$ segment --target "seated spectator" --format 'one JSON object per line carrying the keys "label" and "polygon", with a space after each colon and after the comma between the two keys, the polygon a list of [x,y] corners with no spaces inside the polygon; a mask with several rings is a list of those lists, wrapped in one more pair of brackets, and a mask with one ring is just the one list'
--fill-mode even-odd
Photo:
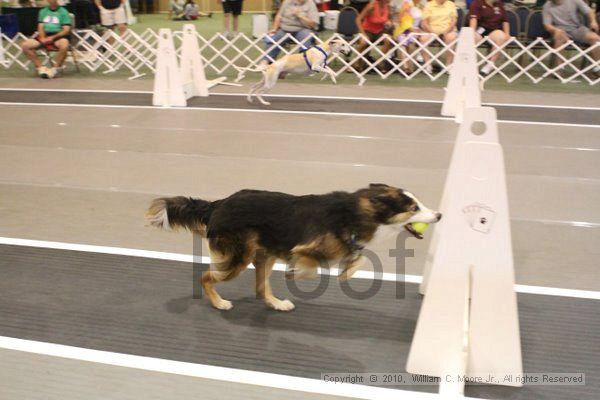
{"label": "seated spectator", "polygon": [[203,13],[199,11],[198,6],[194,2],[194,0],[187,0],[182,13],[175,18],[175,20],[179,20],[188,21],[195,20],[199,17],[212,17],[212,13]]}
{"label": "seated spectator", "polygon": [[[496,46],[502,46],[510,37],[510,29],[504,6],[502,0],[474,0],[471,5],[469,13],[470,17],[469,25],[475,32],[475,38],[476,42],[481,41],[483,37],[489,37],[490,41]],[[485,76],[492,72],[494,65],[501,53],[498,51],[490,57],[487,63],[482,67],[480,72]]]}
{"label": "seated spectator", "polygon": [[306,47],[310,47],[313,41],[310,37],[319,24],[319,15],[314,1],[310,0],[285,0],[281,6],[275,18],[271,29],[264,39],[267,49],[273,46],[268,52],[267,56],[261,62],[262,65],[266,65],[276,59],[280,51],[280,46],[287,42],[284,41],[274,46],[277,43],[287,34],[291,35]]}
{"label": "seated spectator", "polygon": [[[372,43],[378,40],[383,36],[387,37],[383,41],[383,46],[382,50],[385,54],[392,48],[393,44],[391,36],[393,32],[393,24],[391,18],[390,0],[371,0],[368,4],[357,17],[356,22],[360,33]],[[367,41],[362,38],[359,42],[358,49],[361,52],[370,45]],[[387,62],[382,68],[384,72],[390,69]],[[361,59],[359,62],[359,69],[362,69],[364,63]]]}
{"label": "seated spectator", "polygon": [[[447,0],[431,0],[425,6],[423,10],[423,20],[421,26],[422,30],[431,35],[422,35],[420,40],[423,44],[427,44],[433,39],[432,36],[439,36],[447,46],[457,39],[456,27],[457,19],[457,12],[455,4],[451,1]],[[447,67],[453,62],[453,55],[449,48],[445,56]],[[423,57],[427,63],[431,56],[426,52],[423,52]],[[432,70],[432,66],[428,65],[426,69],[430,74]]]}
{"label": "seated spectator", "polygon": [[[420,26],[422,19],[422,13],[420,8],[414,5],[413,0],[403,0],[397,13],[397,22],[393,36],[401,46],[400,53],[401,60],[405,60],[409,53],[413,53],[417,37],[411,34],[422,32]],[[405,73],[410,74],[414,71],[412,62],[408,62],[404,64],[403,69]]]}
{"label": "seated spectator", "polygon": [[[561,46],[570,40],[580,43],[592,45],[600,41],[600,37],[598,34],[599,28],[594,11],[582,0],[549,0],[544,4],[543,11],[543,20],[545,29],[552,35],[555,49]],[[591,53],[592,58],[597,62],[600,60],[600,47],[596,47]],[[585,15],[589,20],[589,28],[584,25],[579,18],[578,11]],[[593,74],[600,77],[600,66],[596,65],[593,69]],[[560,62],[559,57],[556,57],[556,64]]]}
{"label": "seated spectator", "polygon": [[[57,69],[61,68],[66,56],[69,46],[69,42],[72,22],[69,13],[65,8],[58,5],[58,0],[48,0],[48,6],[40,10],[38,16],[38,21],[37,32],[32,39],[28,39],[23,42],[21,46],[24,53],[33,63],[37,70],[38,76],[45,79],[49,79],[55,77],[57,73]],[[50,68],[43,66],[41,61],[36,54],[36,50],[43,46],[46,49],[56,51],[57,53],[54,59],[54,67]]]}
{"label": "seated spectator", "polygon": [[[169,12],[168,17],[171,21],[171,19],[179,18],[183,13],[185,4],[185,0],[170,0],[169,3]],[[173,18],[173,14],[175,15]]]}

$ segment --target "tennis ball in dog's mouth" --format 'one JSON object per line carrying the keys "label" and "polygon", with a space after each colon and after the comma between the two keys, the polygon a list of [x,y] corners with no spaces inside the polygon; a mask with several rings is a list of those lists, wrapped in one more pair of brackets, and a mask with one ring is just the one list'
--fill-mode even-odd
{"label": "tennis ball in dog's mouth", "polygon": [[429,225],[428,223],[416,222],[414,223],[411,224],[411,225],[415,232],[416,232],[422,235],[428,229]]}

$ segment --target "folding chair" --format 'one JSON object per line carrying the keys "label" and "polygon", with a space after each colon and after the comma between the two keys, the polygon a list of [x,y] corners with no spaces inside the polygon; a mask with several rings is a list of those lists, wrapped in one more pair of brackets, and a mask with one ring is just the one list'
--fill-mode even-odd
{"label": "folding chair", "polygon": [[519,16],[518,17],[517,13],[511,10],[506,10],[507,17],[509,25],[510,32],[510,36],[513,37],[519,38],[521,35],[521,28]]}
{"label": "folding chair", "polygon": [[517,14],[519,22],[520,32],[519,31],[520,36],[523,36],[527,27],[527,21],[530,13],[530,9],[526,7],[522,6],[521,7],[517,7],[514,12]]}
{"label": "folding chair", "polygon": [[340,11],[337,28],[336,32],[342,36],[345,40],[350,40],[359,32],[358,27],[356,23],[356,18],[358,14],[355,8],[351,7],[343,7]]}

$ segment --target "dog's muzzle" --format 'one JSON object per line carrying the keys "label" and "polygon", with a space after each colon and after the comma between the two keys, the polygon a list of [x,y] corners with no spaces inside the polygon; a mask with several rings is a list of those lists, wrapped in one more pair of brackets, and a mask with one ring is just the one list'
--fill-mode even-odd
{"label": "dog's muzzle", "polygon": [[[411,223],[409,223],[403,226],[411,235],[418,239],[423,239],[423,234],[418,232],[414,230]],[[436,223],[440,221],[443,215],[439,212],[434,212],[434,217],[432,221],[426,223]]]}

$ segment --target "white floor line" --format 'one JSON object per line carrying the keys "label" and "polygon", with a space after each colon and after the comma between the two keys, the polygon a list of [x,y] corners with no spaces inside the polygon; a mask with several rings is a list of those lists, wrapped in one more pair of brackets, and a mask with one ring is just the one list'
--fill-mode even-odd
{"label": "white floor line", "polygon": [[[209,257],[198,257],[194,261],[194,256],[185,254],[151,251],[147,250],[102,246],[25,239],[4,237],[0,237],[0,244],[66,250],[118,255],[157,259],[173,261],[190,262],[196,261],[206,264],[210,262]],[[600,291],[594,291],[515,284],[515,290],[520,293],[546,295],[587,299],[600,300]],[[379,279],[385,281],[403,281],[411,283],[420,283],[423,277],[416,275],[399,275],[392,273],[375,274],[371,271],[358,270],[352,278],[365,279]],[[277,271],[285,271],[286,265],[282,263],[277,263],[273,269]],[[331,275],[337,276],[339,272],[335,267],[327,271]],[[325,273],[323,270],[319,273]]]}
{"label": "white floor line", "polygon": [[[132,109],[142,109],[188,111],[213,111],[230,112],[280,114],[305,115],[315,115],[331,117],[333,118],[341,116],[368,118],[404,119],[425,120],[455,121],[453,117],[418,116],[404,115],[382,114],[340,113],[309,111],[277,110],[267,109],[218,108],[206,107],[164,107],[129,105],[112,105],[90,104],[50,103],[16,102],[0,102],[0,105],[17,106],[34,106],[57,107],[109,108]],[[551,122],[522,121],[504,120],[498,120],[499,123],[554,126],[593,128],[600,128],[600,125],[559,123]]]}
{"label": "white floor line", "polygon": [[[343,100],[375,101],[404,102],[431,103],[436,103],[441,104],[442,102],[438,100],[415,99],[405,98],[387,98],[365,97],[341,96],[307,95],[293,94],[270,94],[265,97],[283,98],[282,97]],[[20,88],[0,88],[0,91],[42,91],[59,92],[114,93],[126,93],[149,94],[154,93],[150,91],[108,90],[61,89]],[[528,107],[533,108],[567,109],[582,110],[600,110],[600,107],[566,106],[532,104],[514,103],[496,103],[494,102],[488,103],[487,102],[482,105],[493,106]],[[218,96],[247,96],[247,93],[230,92],[232,93],[211,93],[211,95]]]}
{"label": "white floor line", "polygon": [[295,391],[363,399],[440,399],[436,394],[393,389],[354,384],[325,382],[321,380],[247,370],[222,367],[126,354],[82,348],[57,344],[0,336],[0,348],[69,359],[156,372],[173,374],[229,382]]}

